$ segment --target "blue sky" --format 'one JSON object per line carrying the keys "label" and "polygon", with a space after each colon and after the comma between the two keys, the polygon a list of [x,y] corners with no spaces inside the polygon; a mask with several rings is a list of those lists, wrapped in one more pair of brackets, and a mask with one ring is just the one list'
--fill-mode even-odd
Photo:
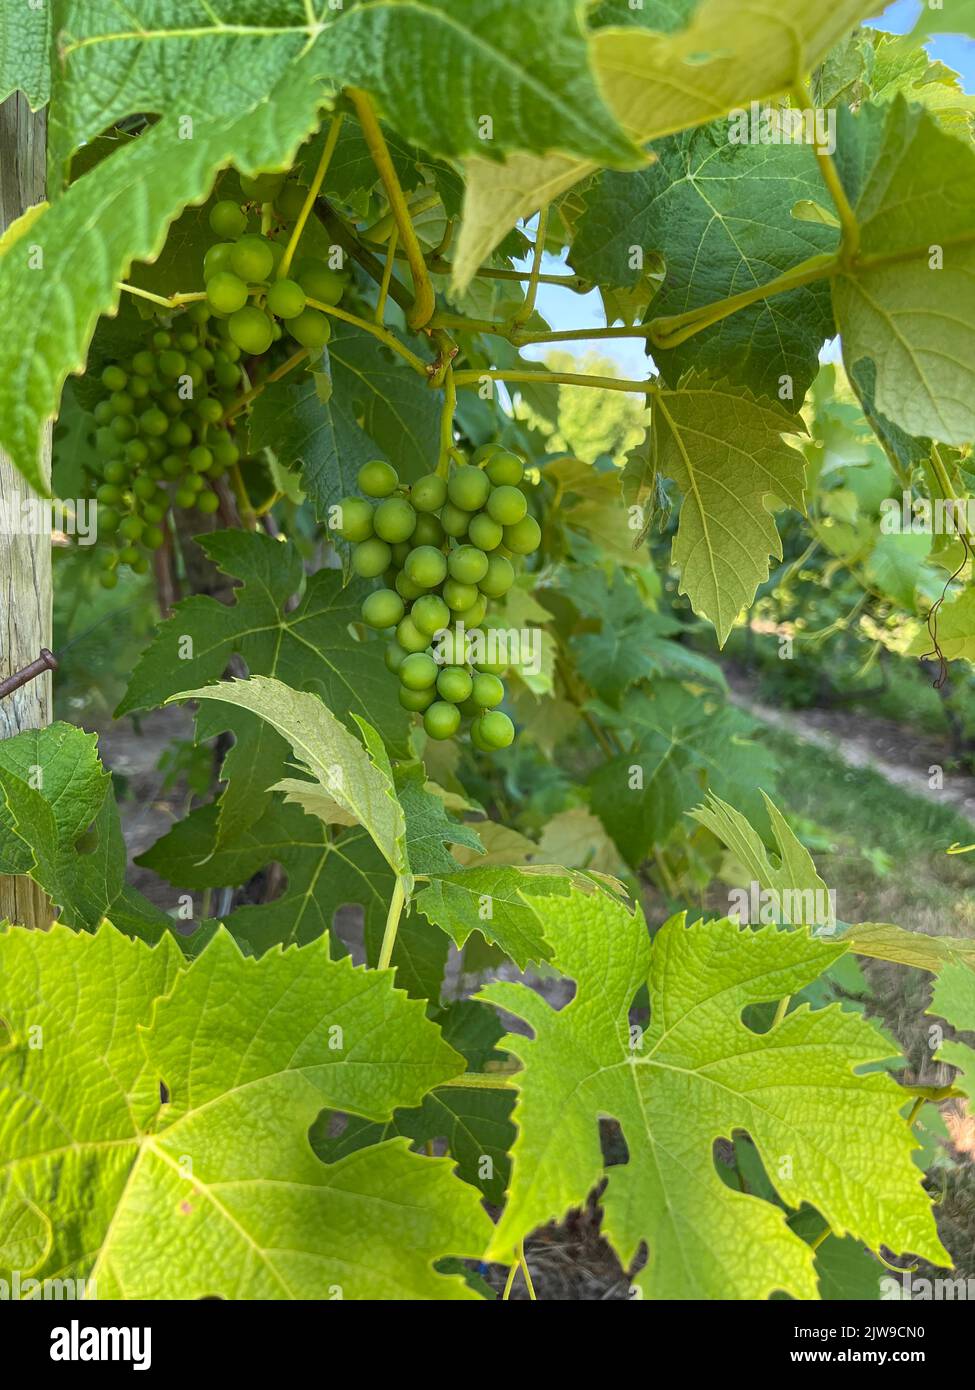
{"label": "blue sky", "polygon": [[[539,313],[556,329],[606,326],[606,322],[598,292],[583,296],[552,286],[540,285],[536,301]],[[647,377],[651,364],[639,340],[614,340],[610,339],[542,345],[523,351],[525,357],[540,358],[554,348],[580,354],[593,350],[615,361],[622,375],[639,379]],[[931,56],[960,74],[965,90],[971,93],[975,88],[975,40],[961,35],[935,35],[926,45]],[[896,33],[904,33],[912,28],[921,9],[920,0],[895,0],[879,17],[867,21],[868,25]],[[565,268],[557,257],[545,256],[543,266],[545,273],[558,273]]]}

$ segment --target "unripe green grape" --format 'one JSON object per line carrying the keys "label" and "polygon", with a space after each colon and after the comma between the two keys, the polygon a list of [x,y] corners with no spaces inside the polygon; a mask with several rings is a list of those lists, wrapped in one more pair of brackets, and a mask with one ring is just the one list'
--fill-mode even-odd
{"label": "unripe green grape", "polygon": [[390,547],[382,540],[374,537],[363,541],[355,547],[352,557],[352,569],[363,578],[376,578],[383,574],[389,566],[391,559]]}
{"label": "unripe green grape", "polygon": [[479,714],[472,722],[469,733],[472,745],[476,748],[482,751],[487,752],[493,751],[490,745],[485,742],[481,734],[481,717]]}
{"label": "unripe green grape", "polygon": [[436,693],[435,686],[419,690],[412,690],[400,684],[399,693],[399,701],[402,707],[413,712],[423,712],[435,701]]}
{"label": "unripe green grape", "polygon": [[154,551],[159,549],[165,544],[165,535],[162,529],[157,525],[149,525],[144,532],[141,539],[144,546],[149,550]]}
{"label": "unripe green grape", "polygon": [[387,668],[392,674],[397,674],[408,654],[395,640],[387,645],[384,655],[384,661]]}
{"label": "unripe green grape", "polygon": [[120,564],[132,565],[139,559],[139,551],[135,545],[127,545],[120,550],[118,554],[118,560]]}
{"label": "unripe green grape", "polygon": [[204,346],[198,346],[193,351],[191,355],[193,360],[207,372],[214,366],[215,360],[214,353],[208,348]]}
{"label": "unripe green grape", "polygon": [[467,644],[467,632],[463,636],[455,629],[446,629],[438,632],[431,644],[434,657],[441,666],[462,666],[468,661]]}
{"label": "unripe green grape", "polygon": [[236,444],[232,441],[218,443],[213,446],[214,467],[222,473],[239,460],[240,452]]}
{"label": "unripe green grape", "polygon": [[439,668],[435,660],[424,651],[409,654],[400,667],[399,674],[401,683],[409,689],[414,690],[427,689],[437,684]]}
{"label": "unripe green grape", "polygon": [[491,708],[503,702],[505,692],[503,683],[497,675],[479,671],[473,676],[472,689],[472,699],[479,708]]}
{"label": "unripe green grape", "polygon": [[411,551],[405,563],[405,572],[407,577],[420,588],[427,589],[433,588],[442,583],[447,576],[447,560],[441,551],[434,546],[422,545]]}
{"label": "unripe green grape", "polygon": [[404,616],[405,608],[402,598],[394,592],[388,589],[376,591],[368,595],[363,602],[361,610],[362,619],[369,626],[379,630],[396,626]]}
{"label": "unripe green grape", "polygon": [[172,478],[176,478],[181,476],[185,469],[185,462],[181,456],[174,454],[169,454],[162,461],[162,470],[166,477]]}
{"label": "unripe green grape", "polygon": [[109,400],[105,399],[98,402],[94,408],[93,414],[96,424],[100,426],[105,426],[109,424],[115,413]]}
{"label": "unripe green grape", "polygon": [[102,569],[112,569],[116,567],[118,560],[117,554],[109,550],[102,550],[99,555],[99,564]]}
{"label": "unripe green grape", "polygon": [[230,272],[231,268],[230,256],[234,246],[233,242],[221,242],[210,247],[204,256],[203,265],[203,272],[204,284],[208,286],[211,279],[221,273]]}
{"label": "unripe green grape", "polygon": [[119,460],[113,460],[106,464],[103,473],[106,485],[123,484],[128,480],[130,470],[126,463]]}
{"label": "unripe green grape", "polygon": [[143,400],[148,397],[151,391],[151,383],[147,378],[135,375],[130,378],[126,388],[129,395],[137,402]]}
{"label": "unripe green grape", "polygon": [[150,377],[154,375],[156,368],[155,359],[152,353],[142,349],[133,356],[131,364],[133,371],[141,376]]}
{"label": "unripe green grape", "polygon": [[104,570],[99,575],[99,582],[100,586],[107,590],[116,588],[118,581],[118,574],[113,570]]}
{"label": "unripe green grape", "polygon": [[376,534],[389,543],[395,543],[408,540],[413,533],[416,523],[416,513],[405,499],[397,497],[388,497],[376,507],[373,523]]}
{"label": "unripe green grape", "polygon": [[209,213],[209,224],[211,229],[215,234],[223,239],[234,239],[240,236],[246,229],[247,219],[239,205],[231,200],[221,200],[214,204]]}
{"label": "unripe green grape", "polygon": [[449,573],[452,579],[465,586],[477,585],[488,571],[488,557],[474,545],[463,545],[450,552],[447,563]]}
{"label": "unripe green grape", "polygon": [[199,345],[199,340],[196,334],[185,329],[177,335],[176,341],[176,345],[185,353],[191,354]]}
{"label": "unripe green grape", "polygon": [[261,355],[267,350],[273,340],[272,322],[263,311],[255,306],[248,305],[237,310],[228,321],[233,341],[244,351],[253,356]]}
{"label": "unripe green grape", "polygon": [[158,356],[158,369],[162,377],[171,380],[175,380],[185,373],[187,365],[186,359],[183,353],[174,349],[167,349]]}
{"label": "unripe green grape", "polygon": [[204,477],[199,473],[188,473],[184,479],[182,485],[186,490],[198,495],[205,489],[206,485]]}
{"label": "unripe green grape", "polygon": [[240,175],[240,186],[242,191],[249,200],[263,203],[273,200],[282,188],[286,177],[285,173],[261,172],[254,176]]}
{"label": "unripe green grape", "polygon": [[166,506],[157,504],[156,502],[150,502],[142,508],[143,519],[150,525],[158,525],[164,520],[167,510]]}
{"label": "unripe green grape", "polygon": [[128,515],[121,520],[118,530],[120,536],[129,541],[136,541],[141,538],[144,528],[144,523],[140,517],[133,515]]}
{"label": "unripe green grape", "polygon": [[188,317],[190,321],[199,327],[203,327],[208,323],[210,316],[209,310],[205,302],[198,301],[189,305],[186,311]]}
{"label": "unripe green grape", "polygon": [[235,363],[225,359],[221,361],[217,361],[214,368],[214,375],[217,383],[223,390],[231,390],[237,386],[240,380],[240,369]]}
{"label": "unripe green grape", "polygon": [[296,281],[289,279],[281,279],[275,281],[269,288],[266,300],[267,307],[273,314],[285,320],[294,319],[305,310],[306,293]]}
{"label": "unripe green grape", "polygon": [[204,514],[214,514],[218,510],[220,503],[217,494],[212,491],[208,490],[201,493],[196,499],[195,503],[197,510]]}
{"label": "unripe green grape", "polygon": [[196,400],[194,408],[197,415],[206,423],[215,424],[222,418],[224,411],[222,403],[215,396],[204,396]]}
{"label": "unripe green grape", "polygon": [[444,599],[452,610],[456,612],[463,612],[471,608],[478,596],[478,589],[473,585],[468,585],[449,578],[443,585],[442,591]]}
{"label": "unripe green grape", "polygon": [[477,447],[471,455],[471,463],[483,467],[489,459],[497,453],[503,452],[503,446],[495,442],[489,442]]}
{"label": "unripe green grape", "polygon": [[485,505],[491,490],[489,480],[481,470],[471,465],[463,465],[453,470],[448,480],[448,496],[451,503],[455,506],[469,512],[478,511]]}
{"label": "unripe green grape", "polygon": [[296,271],[296,278],[308,297],[323,303],[334,306],[339,303],[345,288],[345,278],[320,259],[310,258],[301,262]]}
{"label": "unripe green grape", "polygon": [[373,460],[360,467],[357,476],[357,486],[366,496],[376,498],[387,498],[394,492],[399,483],[397,472],[389,463],[382,460]]}
{"label": "unripe green grape", "polygon": [[203,473],[212,465],[213,457],[210,449],[202,445],[198,445],[189,451],[187,458],[187,463],[194,473]]}
{"label": "unripe green grape", "polygon": [[431,738],[438,740],[445,740],[452,737],[457,732],[461,718],[460,712],[454,704],[443,701],[434,701],[425,711],[423,717],[424,729]]}
{"label": "unripe green grape", "polygon": [[329,320],[323,313],[311,308],[306,308],[298,315],[287,322],[288,332],[303,346],[313,350],[320,348],[328,341],[331,335],[331,328]]}
{"label": "unripe green grape", "polygon": [[463,666],[448,666],[441,669],[436,681],[438,692],[443,699],[455,704],[459,704],[471,695],[473,683],[470,674]]}
{"label": "unripe green grape", "polygon": [[494,488],[488,499],[487,510],[491,517],[504,527],[514,526],[524,518],[527,512],[527,498],[516,486],[502,485]]}
{"label": "unripe green grape", "polygon": [[449,537],[457,539],[463,538],[468,532],[469,523],[472,518],[471,513],[448,502],[442,508],[440,514],[440,521],[445,534]]}
{"label": "unripe green grape", "polygon": [[492,551],[502,542],[502,525],[486,512],[480,512],[473,517],[468,527],[468,537],[471,543],[482,551]]}
{"label": "unripe green grape", "polygon": [[238,345],[231,341],[229,335],[229,326],[225,330],[227,337],[221,350],[225,356],[229,361],[234,363],[238,362],[241,355],[241,351]]}
{"label": "unripe green grape", "polygon": [[199,365],[188,359],[184,376],[192,383],[194,390],[202,386],[205,379],[205,374],[203,370]]}
{"label": "unripe green grape", "polygon": [[424,595],[426,589],[412,581],[404,571],[395,576],[394,585],[396,591],[408,604]]}
{"label": "unripe green grape", "polygon": [[132,396],[127,392],[119,392],[112,393],[110,401],[113,411],[116,416],[122,416],[133,415],[135,408],[135,402]]}
{"label": "unripe green grape", "polygon": [[449,625],[450,619],[450,611],[446,603],[436,594],[424,594],[417,598],[410,611],[411,620],[420,632],[430,636]]}
{"label": "unripe green grape", "polygon": [[98,487],[96,491],[96,497],[98,502],[110,507],[117,506],[122,500],[123,493],[120,487],[112,483],[105,483]]}
{"label": "unripe green grape", "polygon": [[429,638],[427,634],[421,632],[413,622],[410,616],[406,615],[398,624],[396,630],[396,639],[400,646],[409,653],[424,653],[429,643]]}
{"label": "unripe green grape", "polygon": [[120,515],[114,508],[100,504],[97,511],[97,526],[99,534],[112,535],[117,531],[120,520]]}
{"label": "unripe green grape", "polygon": [[176,391],[172,390],[168,390],[158,397],[161,408],[170,416],[176,417],[182,414],[184,410],[185,403]]}
{"label": "unripe green grape", "polygon": [[504,545],[516,555],[528,555],[537,550],[541,540],[541,532],[537,521],[531,515],[526,515],[514,525],[504,527]]}
{"label": "unripe green grape", "polygon": [[136,478],[133,485],[133,490],[137,498],[147,501],[155,495],[155,485],[152,479],[143,474]]}
{"label": "unripe green grape", "polygon": [[153,406],[142,413],[139,418],[139,427],[143,434],[158,437],[166,433],[169,427],[169,420],[166,414],[157,407]]}
{"label": "unripe green grape", "polygon": [[466,625],[472,629],[480,625],[487,611],[487,599],[483,594],[479,593],[477,598],[470,608],[464,612],[464,620]]}
{"label": "unripe green grape", "polygon": [[101,427],[96,431],[95,438],[96,447],[100,455],[105,458],[112,458],[120,456],[123,445],[115,433],[114,428],[114,417],[111,426]]}
{"label": "unripe green grape", "polygon": [[[150,436],[145,440],[144,445],[148,453],[149,462],[152,467],[155,467],[168,452],[166,441],[162,438]],[[138,441],[130,441],[132,443]]]}
{"label": "unripe green grape", "polygon": [[131,567],[134,573],[141,575],[148,573],[149,567],[149,562],[147,557],[143,554],[137,554],[135,558],[131,563]]}
{"label": "unripe green grape", "polygon": [[120,392],[126,387],[128,380],[128,374],[117,364],[109,364],[103,370],[101,376],[102,385],[110,392]]}
{"label": "unripe green grape", "polygon": [[447,485],[444,479],[432,473],[423,476],[410,486],[410,502],[418,512],[432,513],[440,510],[447,498]]}
{"label": "unripe green grape", "polygon": [[131,416],[125,415],[116,415],[112,422],[111,429],[116,438],[122,441],[132,438],[136,432],[136,426],[134,421]]}
{"label": "unripe green grape", "polygon": [[196,500],[196,493],[185,486],[181,486],[176,492],[174,496],[174,503],[183,510],[193,507]]}
{"label": "unripe green grape", "polygon": [[230,266],[234,273],[247,283],[263,282],[267,279],[273,267],[273,257],[269,244],[264,237],[254,234],[241,237],[234,245],[230,253]]}
{"label": "unripe green grape", "polygon": [[416,547],[426,545],[439,548],[444,540],[444,532],[439,520],[435,515],[428,513],[419,513],[417,517],[416,527],[411,538],[410,545]]}
{"label": "unripe green grape", "polygon": [[274,199],[274,211],[282,221],[295,222],[300,215],[309,191],[308,185],[293,180],[285,183]]}
{"label": "unripe green grape", "polygon": [[169,332],[163,329],[160,329],[152,334],[151,343],[154,348],[160,351],[171,346],[173,341],[172,336]]}
{"label": "unripe green grape", "polygon": [[493,710],[480,717],[478,721],[480,737],[489,749],[501,749],[510,745],[514,737],[514,726],[510,718],[500,710]]}
{"label": "unripe green grape", "polygon": [[502,449],[493,454],[485,466],[485,472],[491,483],[495,486],[517,486],[522,480],[524,473],[524,467],[520,459],[515,455]]}

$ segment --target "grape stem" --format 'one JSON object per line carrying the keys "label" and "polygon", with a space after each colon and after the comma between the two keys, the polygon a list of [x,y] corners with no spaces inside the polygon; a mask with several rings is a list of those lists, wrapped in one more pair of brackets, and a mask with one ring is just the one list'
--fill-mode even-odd
{"label": "grape stem", "polygon": [[203,300],[207,297],[205,292],[178,293],[168,297],[161,296],[123,281],[117,281],[114,288],[168,308],[175,308],[187,303]]}
{"label": "grape stem", "polygon": [[414,299],[408,314],[408,324],[417,331],[428,324],[436,308],[435,295],[429,277],[426,264],[410,215],[408,206],[371,100],[362,89],[348,88],[348,94],[355,108],[369,151],[385,189],[392,213],[399,231],[399,236],[413,277]]}
{"label": "grape stem", "polygon": [[333,116],[320,160],[285,250],[277,269],[276,275],[278,279],[285,278],[290,268],[299,241],[322,185],[337,143],[343,120],[343,112],[338,112]]}
{"label": "grape stem", "polygon": [[394,226],[390,234],[387,257],[375,311],[374,318],[377,325],[384,326],[385,307],[388,295],[398,238],[398,228]]}
{"label": "grape stem", "polygon": [[309,298],[305,303],[310,307],[323,313],[354,325],[371,334],[400,356],[419,374],[428,377],[430,364],[426,363],[403,344],[388,330],[380,325],[361,318],[343,309]]}
{"label": "grape stem", "polygon": [[445,395],[441,417],[440,434],[440,451],[436,472],[439,477],[446,478],[448,474],[451,451],[453,443],[453,419],[456,406],[456,388],[453,369],[448,361],[444,374],[443,381]]}
{"label": "grape stem", "polygon": [[657,393],[660,389],[654,379],[642,381],[582,374],[506,369],[465,369],[453,373],[456,386],[477,386],[487,379],[536,384],[562,384],[621,391],[645,395]]}
{"label": "grape stem", "polygon": [[510,318],[510,328],[515,330],[528,321],[534,311],[547,227],[548,213],[548,205],[544,204],[539,210],[533,252],[532,262],[524,301]]}
{"label": "grape stem", "polygon": [[[851,264],[859,252],[860,236],[859,223],[842,184],[835,161],[824,145],[814,123],[814,150],[821,174],[835,206],[840,223],[842,238],[841,259],[845,265]],[[793,85],[792,100],[800,110],[807,111],[812,110],[812,98],[804,82],[800,80]]]}
{"label": "grape stem", "polygon": [[376,969],[389,968],[395,943],[402,910],[405,903],[405,882],[402,875],[397,875],[393,889]]}
{"label": "grape stem", "polygon": [[302,348],[269,374],[266,378],[237,399],[224,415],[222,423],[226,424],[250,404],[259,395],[267,385],[284,377],[296,366],[308,358],[310,350],[306,348]]}
{"label": "grape stem", "polygon": [[230,478],[237,501],[241,522],[245,528],[253,531],[257,529],[257,518],[255,510],[251,501],[238,463],[234,463],[229,472]]}

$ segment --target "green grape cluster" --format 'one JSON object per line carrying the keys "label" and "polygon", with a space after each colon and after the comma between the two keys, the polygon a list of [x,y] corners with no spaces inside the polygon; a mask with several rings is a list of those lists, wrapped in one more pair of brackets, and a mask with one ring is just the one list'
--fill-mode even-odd
{"label": "green grape cluster", "polygon": [[197,302],[178,312],[154,315],[155,326],[145,346],[127,358],[105,365],[100,380],[105,393],[95,406],[95,461],[88,464],[98,504],[97,519],[99,537],[114,537],[115,544],[100,551],[102,587],[114,588],[120,564],[144,574],[149,568],[149,553],[164,546],[170,505],[214,514],[220,505],[212,484],[238,461],[239,449],[223,418],[241,389],[240,348],[227,337],[204,303]]}
{"label": "green grape cluster", "polygon": [[499,707],[506,693],[497,667],[469,662],[469,648],[454,625],[463,622],[465,634],[480,628],[490,600],[502,598],[515,579],[515,563],[536,550],[542,537],[521,486],[524,470],[521,460],[495,443],[476,450],[471,462],[454,467],[446,479],[433,472],[404,487],[392,466],[382,461],[369,462],[360,469],[357,481],[364,498],[348,497],[341,504],[340,535],[353,544],[352,567],[362,578],[383,578],[385,586],[368,594],[362,606],[362,621],[378,630],[396,629],[385,655],[388,669],[400,678],[399,702],[407,709],[421,714],[427,735],[440,741],[454,736],[468,717],[472,744],[485,751],[507,747],[515,736],[512,721]]}

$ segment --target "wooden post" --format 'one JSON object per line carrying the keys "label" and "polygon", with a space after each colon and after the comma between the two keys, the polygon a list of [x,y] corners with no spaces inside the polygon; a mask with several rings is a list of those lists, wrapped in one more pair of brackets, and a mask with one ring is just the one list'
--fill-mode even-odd
{"label": "wooden post", "polygon": [[[51,540],[49,526],[34,535],[26,527],[16,532],[6,524],[0,532],[0,680],[27,665],[52,644]],[[24,96],[18,92],[0,105],[0,234],[27,208],[45,197],[45,112],[32,113]],[[0,739],[51,723],[52,709],[51,674],[47,672],[0,701]],[[52,915],[47,897],[29,878],[0,877],[0,918],[34,927],[48,926]],[[19,512],[19,501],[32,495],[27,483],[0,449],[0,499]],[[51,431],[46,432],[40,461],[43,477],[50,479]]]}

